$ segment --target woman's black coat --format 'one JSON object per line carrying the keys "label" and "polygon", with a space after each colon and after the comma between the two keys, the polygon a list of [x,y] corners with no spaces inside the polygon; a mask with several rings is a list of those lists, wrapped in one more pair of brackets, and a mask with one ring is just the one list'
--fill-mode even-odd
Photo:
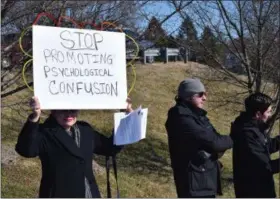
{"label": "woman's black coat", "polygon": [[93,173],[92,165],[93,153],[108,156],[116,154],[121,148],[113,145],[112,137],[108,138],[99,133],[95,130],[86,122],[76,122],[81,132],[80,143],[80,147],[79,149],[74,140],[56,121],[51,115],[43,124],[35,123],[28,121],[25,124],[19,135],[17,144],[16,145],[16,151],[21,155],[29,158],[39,156],[42,167],[42,176],[39,194],[39,197],[72,198],[81,198],[85,197],[85,177],[88,179],[93,197],[100,197],[100,193],[95,179]]}

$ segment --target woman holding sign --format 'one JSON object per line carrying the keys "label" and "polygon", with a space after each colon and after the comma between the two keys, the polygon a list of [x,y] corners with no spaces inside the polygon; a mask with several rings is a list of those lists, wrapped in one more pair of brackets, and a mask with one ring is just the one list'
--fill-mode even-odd
{"label": "woman holding sign", "polygon": [[[18,141],[16,145],[16,151],[21,155],[28,158],[39,156],[42,166],[42,176],[39,194],[39,197],[47,198],[49,197],[62,198],[93,198],[100,197],[100,193],[93,174],[92,165],[92,154],[94,153],[99,155],[112,156],[119,152],[121,148],[114,145],[112,137],[108,138],[98,132],[85,122],[77,121],[78,110],[52,110],[50,115],[43,124],[39,124],[41,112],[40,104],[37,97],[33,97],[30,102],[33,112],[28,118],[18,137]],[[132,112],[132,105],[128,98],[126,112]]]}

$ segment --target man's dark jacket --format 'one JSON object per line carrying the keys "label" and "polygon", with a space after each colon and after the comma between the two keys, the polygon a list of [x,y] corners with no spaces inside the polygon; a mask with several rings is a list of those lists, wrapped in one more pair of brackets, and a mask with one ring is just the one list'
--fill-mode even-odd
{"label": "man's dark jacket", "polygon": [[50,117],[42,124],[27,121],[18,137],[18,141],[16,145],[16,151],[21,155],[28,158],[39,156],[42,166],[42,176],[39,193],[39,197],[47,198],[51,197],[60,198],[85,198],[85,177],[88,179],[93,198],[100,197],[100,193],[95,179],[93,173],[92,165],[93,153],[108,156],[113,155],[118,152],[120,148],[116,148],[113,144],[112,139],[104,136],[96,131],[86,122],[76,122],[81,132],[80,141],[80,148],[78,148],[74,140],[56,121],[53,117]]}
{"label": "man's dark jacket", "polygon": [[279,172],[279,159],[271,161],[270,154],[279,150],[279,143],[280,141],[279,136],[273,139],[269,138],[265,132],[267,125],[254,119],[247,114],[243,112],[236,119],[232,125],[231,136],[234,142],[233,149],[233,163],[234,185],[236,197],[248,198],[271,198],[276,197],[273,177],[273,173]]}
{"label": "man's dark jacket", "polygon": [[206,116],[207,112],[201,109],[197,108],[185,102],[177,101],[176,105],[169,110],[167,120],[165,125],[168,135],[169,150],[170,154],[174,177],[178,197],[207,196],[216,195],[217,193],[221,194],[220,175],[220,170],[218,162],[219,154],[232,147],[232,141],[230,137],[218,134]]}

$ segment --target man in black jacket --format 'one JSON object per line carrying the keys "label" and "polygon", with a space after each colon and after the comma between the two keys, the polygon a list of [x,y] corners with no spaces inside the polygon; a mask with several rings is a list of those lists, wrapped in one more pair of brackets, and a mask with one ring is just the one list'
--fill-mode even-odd
{"label": "man in black jacket", "polygon": [[178,94],[176,98],[176,105],[169,110],[166,124],[166,128],[168,135],[168,139],[169,149],[178,198],[203,197],[215,197],[217,193],[221,194],[220,171],[220,166],[218,159],[226,150],[232,147],[232,141],[229,136],[221,135],[215,130],[206,116],[207,112],[202,109],[206,98],[205,90],[204,86],[199,79],[186,79],[180,83],[178,90]]}
{"label": "man in black jacket", "polygon": [[280,137],[278,136],[272,140],[267,134],[266,131],[268,127],[268,121],[270,117],[272,100],[269,96],[261,93],[255,93],[245,99],[245,106],[246,112],[242,112],[236,119],[232,125],[231,137],[232,137],[234,143],[233,148],[233,163],[234,185],[236,197],[248,198],[272,198],[276,197],[273,177],[273,173],[279,172],[279,160],[270,160],[270,154],[278,151],[279,147]]}

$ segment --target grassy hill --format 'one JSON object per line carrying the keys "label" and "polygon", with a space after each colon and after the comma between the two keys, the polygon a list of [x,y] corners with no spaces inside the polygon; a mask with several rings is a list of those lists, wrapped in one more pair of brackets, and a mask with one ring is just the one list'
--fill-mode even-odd
{"label": "grassy hill", "polygon": [[[127,197],[134,198],[138,197],[161,198],[176,197],[176,193],[170,163],[167,141],[167,136],[164,125],[167,115],[168,109],[173,105],[177,87],[180,81],[187,77],[200,77],[206,86],[208,95],[208,101],[206,108],[210,119],[218,131],[224,134],[229,134],[230,124],[242,109],[242,105],[243,99],[246,94],[242,89],[236,86],[226,78],[219,75],[205,66],[194,63],[185,64],[180,62],[166,64],[158,63],[143,65],[137,65],[137,79],[135,87],[131,95],[133,101],[134,109],[140,105],[149,109],[148,120],[147,138],[135,144],[126,146],[124,150],[118,155],[118,174],[121,197]],[[41,175],[39,159],[28,159],[17,156],[14,152],[14,147],[18,133],[28,114],[29,110],[25,102],[25,106],[17,105],[10,107],[2,107],[2,138],[2,197],[36,197],[38,193],[38,188]],[[105,134],[109,135],[113,127],[113,113],[116,111],[82,111],[80,115],[80,119],[85,120],[92,124]],[[224,165],[224,169],[222,173],[223,190],[224,194],[222,197],[234,197],[232,180],[231,149],[225,153],[221,160]],[[106,197],[106,174],[104,168],[104,158],[96,156],[98,165],[94,167],[98,184],[99,184],[103,197]],[[26,102],[33,93],[27,90],[2,101],[2,105],[7,103],[23,101]],[[279,176],[275,174],[276,189],[279,197]],[[130,85],[132,81],[132,71],[128,68],[128,81]],[[115,189],[114,178],[111,178],[114,193]],[[275,125],[274,133],[280,132]],[[279,157],[279,154],[274,154],[273,158]]]}

